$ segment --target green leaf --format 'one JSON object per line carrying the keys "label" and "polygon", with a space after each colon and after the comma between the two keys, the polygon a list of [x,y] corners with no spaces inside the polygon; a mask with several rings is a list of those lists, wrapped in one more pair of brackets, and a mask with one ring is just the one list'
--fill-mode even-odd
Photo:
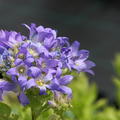
{"label": "green leaf", "polygon": [[117,73],[118,76],[120,76],[120,54],[116,54],[115,59],[113,63],[114,68],[116,73]]}
{"label": "green leaf", "polygon": [[[6,120],[9,118],[11,111],[10,107],[7,105],[3,103],[0,103],[0,120],[4,120],[5,119]],[[4,119],[3,119],[3,118],[4,118]]]}
{"label": "green leaf", "polygon": [[114,76],[113,81],[116,87],[120,89],[120,79],[119,79],[115,77]]}
{"label": "green leaf", "polygon": [[93,108],[97,110],[104,107],[107,105],[107,100],[105,99],[101,99],[97,101],[94,106],[96,106]]}

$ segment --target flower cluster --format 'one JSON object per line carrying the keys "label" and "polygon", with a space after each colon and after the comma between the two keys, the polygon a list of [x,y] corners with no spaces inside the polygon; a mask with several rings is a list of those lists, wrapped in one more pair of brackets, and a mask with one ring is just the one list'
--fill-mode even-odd
{"label": "flower cluster", "polygon": [[50,28],[45,28],[42,26],[38,26],[38,28],[35,24],[31,24],[31,26],[29,26],[25,24],[25,26],[29,29],[30,33],[29,37],[26,37],[17,32],[11,31],[10,32],[1,30],[0,33],[0,71],[2,75],[2,77],[0,81],[0,98],[2,101],[2,97],[5,91],[12,91],[17,93],[19,101],[24,105],[29,104],[29,100],[26,95],[25,92],[27,90],[34,87],[38,88],[40,92],[40,95],[47,95],[46,90],[49,90],[53,92],[57,91],[67,95],[69,97],[73,96],[72,95],[72,90],[68,87],[67,86],[71,81],[73,78],[73,76],[69,74],[63,74],[63,71],[66,69],[70,71],[75,70],[79,72],[88,72],[92,74],[94,74],[91,68],[95,66],[95,65],[92,61],[88,60],[87,60],[89,56],[89,51],[85,50],[79,50],[80,44],[78,41],[73,42],[71,46],[67,37],[57,37],[57,35],[56,31]]}

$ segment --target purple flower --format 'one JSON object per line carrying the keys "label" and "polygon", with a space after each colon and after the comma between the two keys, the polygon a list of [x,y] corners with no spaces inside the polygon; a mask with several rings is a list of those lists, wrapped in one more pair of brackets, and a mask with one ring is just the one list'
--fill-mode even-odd
{"label": "purple flower", "polygon": [[90,69],[95,66],[95,63],[89,60],[87,60],[89,56],[89,51],[85,50],[79,50],[80,43],[76,41],[71,45],[71,46],[67,48],[63,48],[62,51],[61,60],[63,64],[63,66],[69,68],[70,70],[73,69],[77,70],[79,72],[88,72],[92,74],[94,74],[94,72]]}
{"label": "purple flower", "polygon": [[16,89],[16,85],[14,84],[1,79],[0,84],[0,100],[2,100],[2,98],[4,91],[15,91]]}
{"label": "purple flower", "polygon": [[40,92],[40,95],[46,94],[46,90],[51,90],[54,94],[56,91],[61,93],[64,94],[68,95],[69,98],[72,97],[72,90],[68,87],[67,86],[71,81],[74,77],[70,75],[66,75],[63,71],[65,70],[63,69],[71,70],[69,71],[75,70],[79,72],[88,72],[92,74],[94,74],[91,68],[95,66],[95,63],[89,60],[88,61],[89,55],[89,51],[85,50],[79,50],[80,44],[77,40],[71,45],[70,45],[68,37],[57,37],[57,31],[50,28],[45,28],[42,26],[36,26],[35,24],[31,24],[31,26],[29,26],[25,24],[25,26],[29,29],[30,33],[28,37],[28,38],[24,36],[19,33],[12,31],[10,32],[1,30],[0,33],[0,68],[2,72],[5,72],[6,76],[10,77],[10,82],[3,80],[5,81],[0,82],[0,100],[2,100],[2,96],[5,90],[6,91],[13,91],[17,93],[17,95],[19,94],[18,98],[21,104],[25,105],[29,104],[29,100],[25,94],[26,90],[31,89],[29,88],[35,87],[39,88]]}
{"label": "purple flower", "polygon": [[27,72],[27,74],[29,77],[36,78],[40,75],[41,72],[39,68],[37,67],[32,66],[32,67],[29,68]]}
{"label": "purple flower", "polygon": [[72,92],[71,88],[67,87],[66,85],[70,83],[73,78],[74,77],[70,75],[66,75],[64,76],[59,78],[55,78],[53,79],[51,84],[50,84],[48,88],[54,91],[58,91],[68,95],[68,97],[72,97]]}
{"label": "purple flower", "polygon": [[49,46],[50,46],[54,43],[53,40],[56,39],[57,33],[56,35],[56,31],[51,29],[52,28],[45,28],[42,26],[38,26],[37,28],[35,24],[31,24],[30,28],[29,26],[25,24],[25,26],[29,29],[30,33],[30,37],[29,35],[30,40],[32,40],[34,42],[40,42],[44,44],[44,45],[48,47]]}
{"label": "purple flower", "polygon": [[0,101],[2,101],[3,90],[1,88],[0,91]]}
{"label": "purple flower", "polygon": [[18,99],[23,106],[25,106],[30,103],[29,100],[26,95],[25,95],[22,91],[18,97]]}
{"label": "purple flower", "polygon": [[51,70],[49,70],[48,73],[41,73],[41,75],[40,76],[33,79],[33,78],[28,81],[26,86],[28,86],[26,88],[28,89],[32,87],[36,87],[40,89],[40,94],[43,95],[41,94],[46,94],[46,89],[50,87],[49,86],[51,82],[52,78],[53,80],[53,75],[55,71]]}
{"label": "purple flower", "polygon": [[23,41],[26,37],[21,35],[21,34],[14,31],[10,31],[9,33],[9,31],[5,31],[1,30],[0,33],[0,46],[1,46],[7,49],[10,48],[12,48],[16,46]]}
{"label": "purple flower", "polygon": [[4,80],[0,81],[0,100],[2,100],[2,95],[3,97],[4,92],[8,91],[12,91],[17,93],[18,95],[19,93],[18,98],[19,100],[22,105],[26,105],[29,104],[29,101],[27,97],[24,93],[27,81],[25,77],[21,76],[22,77],[19,77],[18,81],[17,79],[14,75],[14,77],[12,77],[12,81],[14,82],[8,82]]}
{"label": "purple flower", "polygon": [[12,76],[18,76],[18,77],[22,75],[25,76],[26,76],[26,72],[28,68],[24,63],[21,63],[21,64],[15,67],[11,68],[7,71],[7,75]]}
{"label": "purple flower", "polygon": [[44,56],[36,60],[37,66],[39,66],[39,68],[40,68],[42,72],[48,72],[50,68],[51,71],[56,71],[57,69],[56,68],[61,66],[61,65],[60,61],[56,59],[52,59],[48,57],[44,57]]}

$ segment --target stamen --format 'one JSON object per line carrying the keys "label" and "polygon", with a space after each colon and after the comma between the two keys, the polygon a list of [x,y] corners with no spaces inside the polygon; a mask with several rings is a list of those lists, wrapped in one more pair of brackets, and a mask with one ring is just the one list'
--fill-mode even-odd
{"label": "stamen", "polygon": [[42,86],[45,84],[40,80],[38,80],[36,81],[37,85]]}
{"label": "stamen", "polygon": [[38,57],[38,53],[34,50],[31,48],[28,49],[28,50],[31,55],[35,57]]}
{"label": "stamen", "polygon": [[46,63],[44,62],[43,61],[41,65],[43,69],[44,68],[46,67]]}
{"label": "stamen", "polygon": [[22,53],[18,55],[18,58],[23,59],[25,58],[25,55]]}
{"label": "stamen", "polygon": [[24,66],[20,66],[18,69],[18,72],[22,74],[25,72],[25,67]]}

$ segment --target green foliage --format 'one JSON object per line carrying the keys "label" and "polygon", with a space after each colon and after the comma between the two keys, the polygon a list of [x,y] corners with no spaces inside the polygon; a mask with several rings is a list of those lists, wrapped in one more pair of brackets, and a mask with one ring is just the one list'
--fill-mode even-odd
{"label": "green foliage", "polygon": [[116,89],[116,100],[120,108],[120,54],[117,54],[115,57],[115,59],[113,63],[115,72],[116,73],[116,77],[113,77],[113,81],[115,85]]}
{"label": "green foliage", "polygon": [[[29,105],[25,107],[19,104],[21,103],[18,102],[18,98],[17,100],[16,94],[15,94],[11,92],[7,94],[6,95],[4,98],[4,103],[7,107],[9,105],[11,109],[10,113],[10,117],[8,117],[8,115],[6,116],[10,119],[2,119],[1,115],[0,117],[1,118],[0,120],[35,120],[33,119],[38,120],[43,120],[42,117],[46,116],[46,117],[46,120],[48,120],[47,117],[48,118],[47,116],[49,116],[47,111],[46,113],[45,111],[49,109],[48,100],[51,99],[52,95],[48,90],[47,95],[40,96],[39,94],[39,90],[35,88],[34,89],[30,89],[26,92],[28,93],[26,93],[30,100],[30,104]],[[33,118],[33,113],[34,115],[35,118]],[[1,108],[1,105],[0,107]],[[1,110],[3,109],[0,109]],[[6,115],[6,112],[5,113]]]}
{"label": "green foliage", "polygon": [[72,111],[74,115],[74,119],[79,120],[94,120],[95,118],[95,117],[100,110],[106,106],[106,101],[107,103],[106,99],[103,99],[97,100],[98,95],[97,88],[95,84],[96,83],[94,83],[90,85],[88,81],[88,78],[84,75],[86,74],[80,73],[82,74],[76,74],[75,77],[76,75],[75,79],[71,85],[74,95],[73,93],[73,98],[72,102],[73,108],[70,110]]}
{"label": "green foliage", "polygon": [[113,63],[114,69],[117,76],[120,77],[120,54],[116,54],[115,59]]}
{"label": "green foliage", "polygon": [[30,101],[30,104],[28,105],[31,109],[32,115],[32,119],[34,120],[38,119],[36,118],[40,116],[38,115],[40,115],[44,112],[48,110],[49,108],[48,100],[51,100],[52,98],[52,93],[49,91],[47,91],[47,94],[43,95],[39,95],[39,89],[37,88],[33,88],[29,89],[26,93],[26,94],[28,97]]}
{"label": "green foliage", "polygon": [[0,103],[0,120],[4,120],[4,119],[8,120],[11,112],[11,110],[9,106],[3,103]]}
{"label": "green foliage", "polygon": [[[73,93],[72,105],[73,105],[72,109],[65,114],[66,119],[64,120],[120,120],[120,110],[117,109],[113,106],[109,106],[107,103],[107,99],[98,99],[98,90],[95,83],[90,84],[88,80],[88,79],[85,74],[81,73],[82,74],[78,74],[72,73],[76,76],[74,80],[70,85],[73,90],[74,95]],[[120,95],[120,90],[119,93]]]}

